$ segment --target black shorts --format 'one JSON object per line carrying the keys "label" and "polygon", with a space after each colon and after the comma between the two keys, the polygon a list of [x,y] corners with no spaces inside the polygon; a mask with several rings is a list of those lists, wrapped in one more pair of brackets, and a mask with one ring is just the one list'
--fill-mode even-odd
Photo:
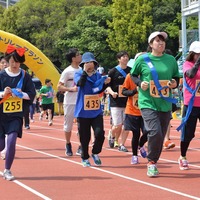
{"label": "black shorts", "polygon": [[53,108],[53,104],[42,104],[41,106],[43,111],[50,110],[54,109]]}
{"label": "black shorts", "polygon": [[144,124],[142,116],[136,116],[127,114],[125,115],[124,126],[124,130],[135,132],[137,132],[141,130],[142,130],[143,134],[145,131]]}
{"label": "black shorts", "polygon": [[0,120],[0,138],[5,137],[5,135],[10,133],[12,132],[16,132],[18,133],[18,137],[21,138],[22,136],[22,130],[23,122],[23,118],[19,117],[11,117],[10,120]]}

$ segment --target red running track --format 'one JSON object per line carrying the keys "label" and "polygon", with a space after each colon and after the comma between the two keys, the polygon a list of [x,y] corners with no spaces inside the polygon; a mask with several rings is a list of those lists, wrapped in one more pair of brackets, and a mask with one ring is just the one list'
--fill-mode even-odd
{"label": "red running track", "polygon": [[[139,165],[130,165],[131,155],[131,135],[130,133],[126,145],[129,149],[129,153],[120,152],[116,149],[112,149],[108,148],[108,140],[106,138],[102,152],[100,155],[102,162],[102,167],[95,167],[91,158],[92,167],[88,168],[83,168],[80,162],[80,157],[76,155],[72,157],[66,157],[64,149],[65,143],[63,130],[63,117],[55,116],[53,126],[49,127],[47,120],[38,121],[38,115],[35,122],[30,124],[31,130],[24,130],[23,138],[17,140],[17,145],[16,158],[12,167],[12,173],[17,178],[13,181],[7,181],[2,178],[0,180],[0,200],[20,200],[24,199],[33,200],[45,199],[62,200],[78,200],[82,199],[93,200],[115,200],[122,199],[126,200],[139,199],[160,199],[178,200],[195,199],[200,199],[199,184],[200,186],[200,169],[199,150],[200,128],[198,127],[196,133],[196,138],[192,141],[187,157],[190,164],[190,169],[186,171],[181,171],[178,166],[177,160],[180,154],[179,141],[180,134],[174,129],[180,124],[180,120],[172,120],[171,138],[176,144],[176,148],[169,150],[163,150],[161,157],[158,163],[158,168],[160,173],[159,177],[153,178],[146,177],[146,159],[139,157]],[[78,147],[78,143],[76,133],[77,128],[75,123],[73,131],[72,142],[74,155]],[[109,117],[105,117],[105,125],[106,137],[110,127],[109,122]],[[1,169],[0,173],[1,175],[4,168],[4,161],[1,159],[0,164]]]}

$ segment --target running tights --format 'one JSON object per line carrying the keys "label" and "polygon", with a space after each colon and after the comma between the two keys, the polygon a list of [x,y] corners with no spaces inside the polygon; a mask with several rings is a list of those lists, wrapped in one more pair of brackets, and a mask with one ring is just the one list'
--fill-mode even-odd
{"label": "running tights", "polygon": [[8,142],[7,143],[6,157],[5,162],[5,169],[11,170],[10,169],[11,167],[15,156],[16,146],[17,134],[18,136],[17,132],[12,132],[7,135],[7,141],[5,141],[5,138],[2,139],[1,137],[0,142],[0,148],[3,150],[5,146],[5,142]]}
{"label": "running tights", "polygon": [[185,142],[181,141],[180,145],[181,149],[181,156],[184,157],[186,156],[186,153],[188,149],[190,142]]}

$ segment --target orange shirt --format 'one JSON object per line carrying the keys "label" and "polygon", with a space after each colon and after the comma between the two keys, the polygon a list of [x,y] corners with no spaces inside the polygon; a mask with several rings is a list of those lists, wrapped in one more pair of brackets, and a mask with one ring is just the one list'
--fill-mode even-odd
{"label": "orange shirt", "polygon": [[[138,98],[137,100],[138,93],[133,96],[129,96],[127,101],[125,110],[125,114],[128,114],[137,116],[141,116],[141,113],[138,107],[137,106]],[[125,79],[125,80],[123,84],[123,88],[125,88],[129,90],[133,90],[136,89],[137,86],[136,85],[131,78],[130,74],[128,74]]]}

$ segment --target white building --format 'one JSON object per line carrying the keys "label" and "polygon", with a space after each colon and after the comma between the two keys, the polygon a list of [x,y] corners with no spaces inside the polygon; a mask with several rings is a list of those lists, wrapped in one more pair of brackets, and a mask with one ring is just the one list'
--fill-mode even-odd
{"label": "white building", "polygon": [[[181,0],[181,4],[182,20],[182,24],[181,41],[181,47],[183,55],[183,58],[188,50],[189,45],[195,40],[199,40],[200,42],[200,0]],[[196,32],[196,37],[193,36],[195,32],[196,31],[192,31],[188,32],[186,27],[187,17],[189,17],[190,16],[194,16],[198,17],[198,27],[199,27],[197,31]],[[190,40],[192,41],[187,41]]]}
{"label": "white building", "polygon": [[20,0],[0,0],[0,5],[4,6],[2,7],[7,7],[14,4]]}

